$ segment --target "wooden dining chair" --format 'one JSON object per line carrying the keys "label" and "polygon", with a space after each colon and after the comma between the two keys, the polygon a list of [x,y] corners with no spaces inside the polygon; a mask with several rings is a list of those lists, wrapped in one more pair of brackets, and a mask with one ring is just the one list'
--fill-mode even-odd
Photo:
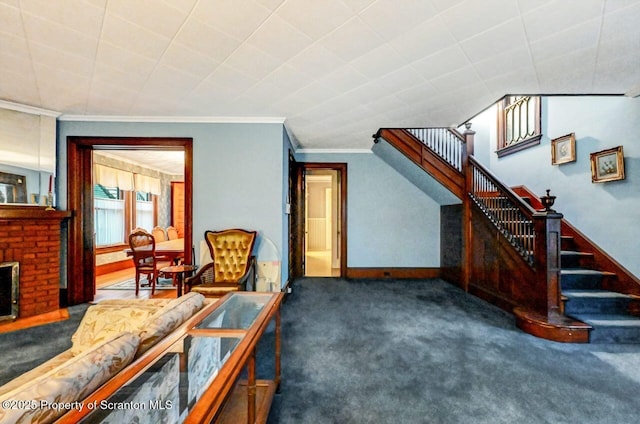
{"label": "wooden dining chair", "polygon": [[155,239],[153,235],[141,229],[132,232],[129,236],[129,243],[131,250],[136,272],[135,277],[135,296],[139,294],[140,280],[140,275],[146,275],[148,282],[151,286],[151,295],[155,293],[156,282],[158,277],[158,268],[157,259],[155,255]]}
{"label": "wooden dining chair", "polygon": [[177,228],[173,226],[169,226],[166,231],[168,239],[171,240],[177,239],[179,238],[179,234]]}
{"label": "wooden dining chair", "polygon": [[156,226],[152,229],[152,234],[157,242],[161,242],[167,240],[167,237],[165,231],[162,227]]}
{"label": "wooden dining chair", "polygon": [[195,275],[185,280],[185,292],[194,291],[209,297],[220,297],[229,292],[243,290],[254,291],[256,279],[256,261],[252,252],[258,232],[239,229],[230,229],[222,231],[205,231],[205,238],[213,261],[201,267]]}

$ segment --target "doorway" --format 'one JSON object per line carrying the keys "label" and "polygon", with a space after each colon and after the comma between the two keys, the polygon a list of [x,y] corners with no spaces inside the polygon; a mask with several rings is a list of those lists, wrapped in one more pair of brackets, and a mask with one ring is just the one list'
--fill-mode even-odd
{"label": "doorway", "polygon": [[338,171],[331,169],[308,169],[305,174],[305,220],[304,275],[318,277],[334,277],[340,275],[340,251],[339,247],[340,223],[339,182]]}
{"label": "doorway", "polygon": [[[68,226],[68,255],[67,270],[73,270],[73,277],[67,278],[66,299],[69,305],[93,301],[95,290],[95,252],[93,196],[93,150],[142,150],[165,151],[175,150],[184,152],[184,215],[185,223],[192,222],[192,188],[193,174],[192,167],[193,147],[191,138],[83,137],[67,137],[67,184],[68,208],[73,214]],[[184,246],[192,246],[192,233],[190,225],[186,225],[184,236]],[[185,261],[191,261],[191,249],[185,249]]]}
{"label": "doorway", "polygon": [[294,254],[299,258],[294,258],[291,262],[297,270],[293,270],[292,276],[319,277],[340,277],[346,275],[346,190],[347,166],[343,163],[296,163],[298,172],[292,172],[296,180],[291,214],[295,218],[296,226],[291,233],[294,240]]}

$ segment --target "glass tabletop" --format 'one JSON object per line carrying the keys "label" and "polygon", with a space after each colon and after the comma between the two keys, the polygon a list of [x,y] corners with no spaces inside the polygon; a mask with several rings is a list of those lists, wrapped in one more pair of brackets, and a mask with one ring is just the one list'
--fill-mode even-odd
{"label": "glass tabletop", "polygon": [[110,423],[119,424],[136,422],[145,423],[182,423],[198,400],[215,379],[219,371],[240,343],[241,337],[222,337],[203,335],[196,336],[186,336],[171,347],[146,370],[120,388],[108,398],[94,405],[93,411],[82,420],[83,423]]}
{"label": "glass tabletop", "polygon": [[248,295],[241,293],[234,293],[228,298],[211,313],[194,327],[198,329],[248,329],[254,322],[267,303],[273,298],[273,294],[269,293]]}

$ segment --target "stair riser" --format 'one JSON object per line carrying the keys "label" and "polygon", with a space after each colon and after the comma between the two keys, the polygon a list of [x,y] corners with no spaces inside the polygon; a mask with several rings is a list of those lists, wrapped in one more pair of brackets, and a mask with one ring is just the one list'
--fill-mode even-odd
{"label": "stair riser", "polygon": [[598,275],[570,274],[562,274],[561,277],[561,286],[562,290],[596,290],[601,289],[602,285],[602,276]]}
{"label": "stair riser", "polygon": [[575,243],[573,238],[568,238],[562,237],[561,240],[561,249],[564,250],[575,250],[576,248]]}
{"label": "stair riser", "polygon": [[561,254],[561,266],[565,268],[585,268],[587,269],[592,268],[593,262],[593,256],[570,254]]}
{"label": "stair riser", "polygon": [[571,298],[565,304],[565,314],[569,315],[578,314],[625,314],[628,312],[629,304],[629,299],[585,299]]}
{"label": "stair riser", "polygon": [[602,343],[633,344],[637,344],[640,339],[640,328],[634,327],[629,328],[627,327],[608,327],[594,327],[590,334],[590,342],[595,344]]}

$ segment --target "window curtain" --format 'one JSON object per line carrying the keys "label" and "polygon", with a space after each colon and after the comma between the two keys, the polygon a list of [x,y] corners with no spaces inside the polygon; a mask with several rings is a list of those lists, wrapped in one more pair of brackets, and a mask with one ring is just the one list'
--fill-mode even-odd
{"label": "window curtain", "polygon": [[94,165],[95,183],[107,187],[116,187],[124,191],[134,191],[134,174],[130,172],[117,169],[97,164]]}
{"label": "window curtain", "polygon": [[161,188],[160,179],[139,174],[135,174],[135,191],[141,192],[150,193],[154,195],[161,195]]}

